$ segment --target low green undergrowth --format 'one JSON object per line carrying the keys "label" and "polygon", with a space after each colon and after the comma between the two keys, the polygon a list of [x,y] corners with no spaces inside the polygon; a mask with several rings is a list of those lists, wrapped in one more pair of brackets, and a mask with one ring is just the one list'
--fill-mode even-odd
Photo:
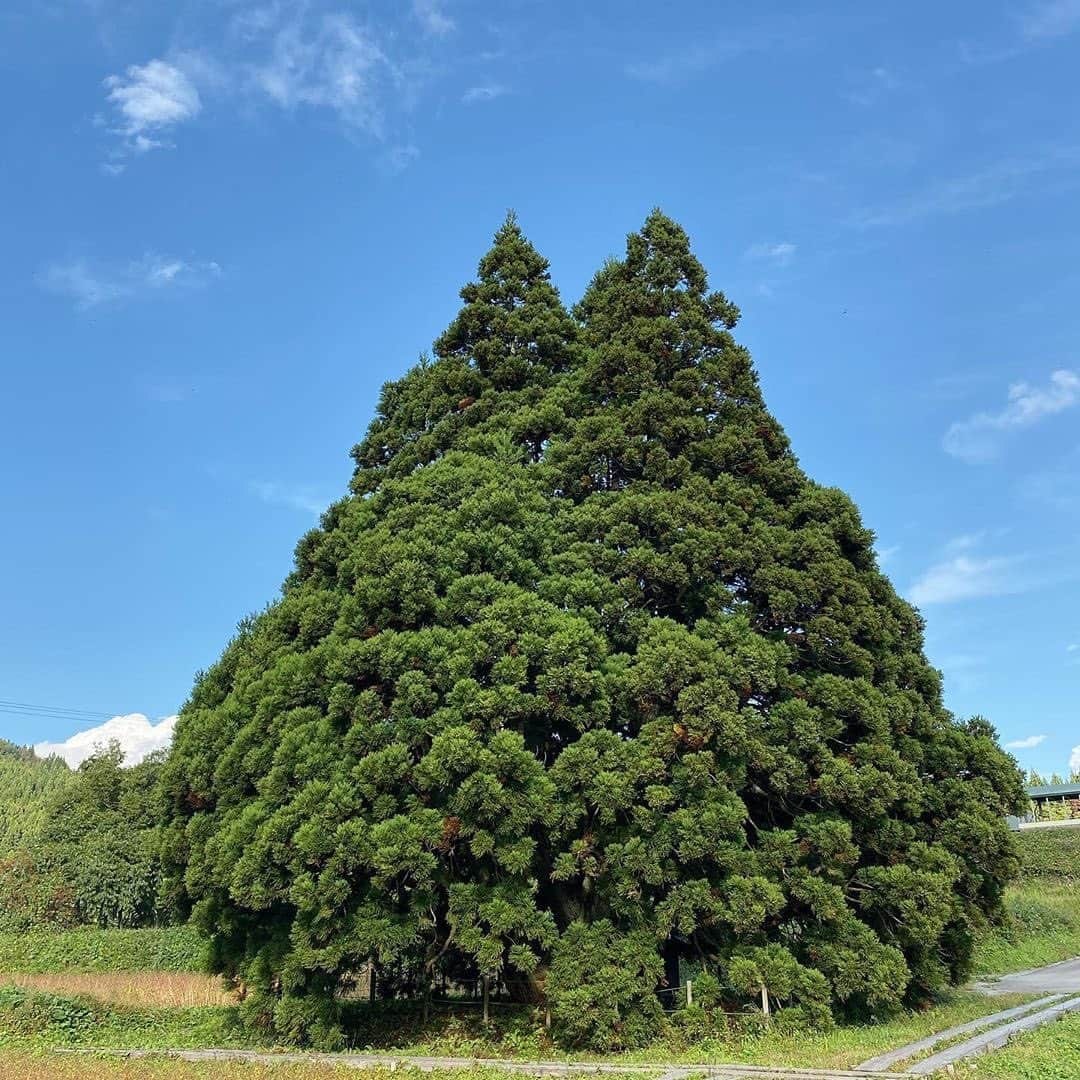
{"label": "low green undergrowth", "polygon": [[975,973],[979,976],[997,975],[1052,963],[1080,955],[1080,885],[1046,882],[1034,882],[1011,887],[1006,894],[1007,921],[1005,925],[989,933],[978,946],[975,956]]}
{"label": "low green undergrowth", "polygon": [[[702,1065],[725,1061],[796,1066],[849,1067],[880,1052],[941,1029],[1020,1002],[1023,998],[991,998],[957,992],[925,1011],[900,1015],[885,1023],[838,1026],[826,1031],[794,1028],[774,1023],[770,1029],[750,1018],[719,1031],[699,1029],[692,1014],[670,1016],[667,1035],[646,1049],[606,1059],[623,1063],[674,1062]],[[230,1048],[273,1049],[270,1035],[263,1039],[241,1024],[238,1007],[135,1009],[9,987],[0,987],[0,1048],[29,1052],[54,1047],[169,1049]],[[528,1007],[500,1009],[487,1025],[474,1011],[433,1011],[426,1022],[395,1003],[381,1003],[365,1013],[358,1005],[352,1018],[352,1049],[415,1054],[526,1059],[585,1058],[558,1052],[551,1044],[540,1017]]]}
{"label": "low green undergrowth", "polygon": [[159,971],[174,972],[202,970],[206,947],[194,930],[184,927],[149,929],[107,929],[86,928],[63,931],[38,931],[14,934],[0,934],[0,973],[40,974],[62,972]]}
{"label": "low green undergrowth", "polygon": [[210,1047],[251,1047],[259,1045],[242,1027],[235,1007],[219,1007],[137,1009],[108,1005],[88,997],[69,997],[7,985],[0,987],[0,1046],[88,1046],[118,1048],[165,1048],[192,1049]]}

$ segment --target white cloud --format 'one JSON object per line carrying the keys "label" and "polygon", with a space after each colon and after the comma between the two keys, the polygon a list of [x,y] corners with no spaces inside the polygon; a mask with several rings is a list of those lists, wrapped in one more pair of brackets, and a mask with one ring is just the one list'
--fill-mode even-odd
{"label": "white cloud", "polygon": [[115,717],[98,726],[76,734],[61,743],[43,742],[35,745],[34,752],[41,757],[57,755],[63,758],[71,768],[75,768],[99,749],[105,748],[115,740],[124,752],[126,765],[136,765],[149,754],[170,745],[177,716],[167,717],[155,724],[141,712]]}
{"label": "white cloud", "polygon": [[[179,67],[162,59],[152,59],[146,65],[129,65],[124,75],[110,75],[104,81],[108,99],[116,114],[116,126],[111,130],[125,138],[121,156],[142,154],[150,150],[170,145],[161,137],[177,125],[195,118],[203,107],[195,84]],[[112,173],[122,170],[123,166],[115,162],[106,169]]]}
{"label": "white cloud", "polygon": [[1021,559],[1014,557],[980,557],[964,554],[959,554],[932,565],[910,588],[908,594],[912,602],[920,607],[928,605],[995,595],[1002,595],[1021,591],[1028,586],[1017,572]]}
{"label": "white cloud", "polygon": [[1037,387],[1024,382],[1015,383],[1009,388],[1007,405],[999,412],[981,412],[965,420],[953,423],[944,436],[943,446],[948,453],[969,463],[977,464],[990,462],[998,456],[1002,439],[1010,433],[1033,426],[1045,418],[1069,409],[1080,402],[1080,375],[1070,370],[1060,369],[1051,373],[1048,385]]}
{"label": "white cloud", "polygon": [[425,33],[435,36],[441,36],[455,30],[455,22],[444,12],[441,0],[413,0],[413,12]]}
{"label": "white cloud", "polygon": [[273,482],[257,481],[251,483],[250,488],[253,494],[263,501],[271,504],[286,506],[317,517],[329,506],[331,500],[314,496],[308,491],[288,488]]}
{"label": "white cloud", "polygon": [[1046,740],[1047,736],[1043,734],[1029,736],[1011,741],[1004,744],[1004,748],[1008,750],[1023,750],[1032,749],[1040,745]]}
{"label": "white cloud", "polygon": [[171,289],[200,287],[222,274],[220,265],[212,261],[193,261],[149,253],[138,259],[122,264],[112,264],[79,258],[50,264],[37,276],[39,285],[48,291],[70,298],[77,309],[82,311]]}
{"label": "white cloud", "polygon": [[463,94],[461,100],[463,104],[472,104],[490,101],[504,95],[507,91],[504,86],[497,84],[490,84],[470,87]]}
{"label": "white cloud", "polygon": [[346,14],[326,14],[308,25],[298,19],[278,27],[274,33],[269,58],[251,67],[252,84],[256,90],[284,109],[291,110],[299,106],[320,107],[335,111],[346,123],[381,138],[384,130],[383,92],[385,83],[398,81],[399,73],[375,39]]}
{"label": "white cloud", "polygon": [[1074,747],[1071,753],[1069,767],[1071,774],[1075,774],[1080,773],[1080,744],[1079,746]]}
{"label": "white cloud", "polygon": [[1021,20],[1022,34],[1029,40],[1051,39],[1061,37],[1071,33],[1080,27],[1080,0],[1045,0],[1034,5]]}
{"label": "white cloud", "polygon": [[747,258],[758,260],[768,261],[778,266],[786,266],[790,264],[796,252],[797,248],[795,244],[787,241],[781,242],[759,242],[751,246],[745,253]]}

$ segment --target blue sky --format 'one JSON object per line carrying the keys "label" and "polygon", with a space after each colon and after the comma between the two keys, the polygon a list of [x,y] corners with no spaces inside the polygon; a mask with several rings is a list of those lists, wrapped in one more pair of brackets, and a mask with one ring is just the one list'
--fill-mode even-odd
{"label": "blue sky", "polygon": [[684,223],[715,284],[744,309],[739,335],[755,354],[767,397],[811,476],[855,496],[895,585],[925,612],[930,657],[944,672],[950,709],[989,716],[1025,766],[1064,771],[1080,753],[1080,312],[1075,238],[1080,232],[1080,0],[798,4],[403,0],[399,3],[81,0],[8,0],[0,17],[0,86],[5,106],[0,332],[5,410],[0,445],[7,513],[0,539],[0,700],[86,711],[61,715],[0,713],[0,735],[20,741],[61,740],[111,714],[171,715],[242,616],[275,596],[296,540],[348,481],[348,448],[362,436],[382,382],[403,372],[441,331],[507,207],[514,207],[568,302],[655,204]]}

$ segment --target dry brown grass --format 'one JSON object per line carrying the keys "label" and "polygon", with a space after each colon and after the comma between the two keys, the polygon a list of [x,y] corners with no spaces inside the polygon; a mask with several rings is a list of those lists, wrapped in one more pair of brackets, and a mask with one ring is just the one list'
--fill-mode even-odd
{"label": "dry brown grass", "polygon": [[140,972],[27,974],[0,974],[0,984],[14,984],[25,988],[67,995],[85,995],[105,1002],[130,1006],[161,1007],[191,1007],[235,1004],[235,995],[224,991],[220,979],[202,974],[146,971]]}

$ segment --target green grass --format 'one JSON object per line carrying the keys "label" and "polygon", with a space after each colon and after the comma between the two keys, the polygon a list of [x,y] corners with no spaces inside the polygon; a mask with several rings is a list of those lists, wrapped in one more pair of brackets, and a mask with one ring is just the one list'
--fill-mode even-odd
{"label": "green grass", "polygon": [[1044,965],[1080,955],[1080,884],[1073,885],[1046,881],[1026,883],[1010,888],[1005,896],[1009,920],[1005,926],[990,933],[978,946],[975,957],[975,972],[977,976],[995,975]]}
{"label": "green grass", "polygon": [[1080,885],[1080,827],[1061,827],[1033,830],[1022,830],[1015,835],[1022,862],[1021,878],[1029,883],[1038,880],[1061,881]]}
{"label": "green grass", "polygon": [[[256,1063],[212,1061],[193,1063],[158,1057],[127,1061],[102,1055],[81,1056],[56,1054],[50,1051],[5,1051],[0,1047],[0,1075],[6,1080],[507,1080],[507,1073],[488,1068],[472,1068],[460,1070],[437,1070],[426,1074],[410,1067],[396,1070],[381,1068],[358,1070],[354,1068],[321,1064]],[[608,1074],[604,1080],[630,1080],[630,1077]]]}
{"label": "green grass", "polygon": [[[232,1048],[273,1049],[241,1026],[237,1008],[139,1009],[105,1005],[96,1001],[0,987],[0,1052],[36,1053],[55,1046],[165,1049]],[[878,1024],[841,1026],[824,1033],[753,1027],[702,1037],[693,1033],[675,1033],[646,1050],[605,1059],[622,1063],[669,1062],[708,1064],[722,1061],[845,1068],[894,1046],[918,1039],[932,1032],[1024,1001],[1021,997],[992,998],[957,992],[925,1012],[906,1014]],[[365,1042],[361,1028],[354,1048],[414,1054],[591,1060],[589,1055],[562,1053],[550,1045],[543,1028],[529,1009],[520,1009],[495,1019],[486,1029],[474,1012],[459,1017],[433,1016],[426,1027],[391,1025],[386,1010],[379,1010],[384,1022],[378,1025],[379,1038]]]}
{"label": "green grass", "polygon": [[65,931],[39,931],[15,934],[0,934],[0,973],[24,973],[29,974],[155,970],[171,972],[200,971],[206,946],[191,928],[174,927],[155,929],[108,930],[87,928]]}
{"label": "green grass", "polygon": [[963,1075],[974,1080],[1063,1080],[1080,1076],[1080,1016],[1073,1014],[1018,1038],[996,1053],[977,1059],[969,1065]]}

